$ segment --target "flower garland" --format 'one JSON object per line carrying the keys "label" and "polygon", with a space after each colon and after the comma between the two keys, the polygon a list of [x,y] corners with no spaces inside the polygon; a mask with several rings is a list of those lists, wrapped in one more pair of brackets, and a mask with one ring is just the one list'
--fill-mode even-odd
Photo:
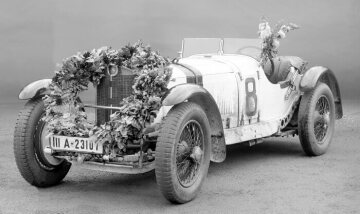
{"label": "flower garland", "polygon": [[279,40],[285,38],[287,33],[292,30],[298,29],[300,27],[295,24],[291,23],[287,24],[283,24],[283,22],[279,22],[279,23],[275,25],[274,29],[271,28],[267,19],[263,17],[260,24],[259,25],[259,32],[258,30],[259,37],[262,41],[262,51],[260,57],[260,64],[263,68],[268,59],[271,59],[277,56],[278,50],[280,44]]}
{"label": "flower garland", "polygon": [[[87,137],[96,136],[98,140],[107,141],[110,143],[116,143],[119,149],[123,149],[128,140],[135,141],[141,140],[143,136],[143,129],[152,122],[161,106],[161,99],[167,90],[167,85],[171,75],[171,71],[167,66],[170,62],[169,58],[162,57],[148,46],[144,46],[140,41],[132,45],[128,45],[118,50],[107,47],[96,49],[82,53],[78,53],[64,60],[59,70],[55,74],[49,87],[50,93],[43,98],[46,111],[43,119],[48,123],[49,131],[54,134],[69,136]],[[79,93],[87,89],[90,82],[95,86],[100,83],[101,78],[105,76],[107,71],[115,66],[118,67],[125,67],[130,69],[134,72],[135,76],[132,95],[124,99],[120,104],[120,110],[111,115],[109,121],[99,126],[96,126],[88,121],[86,113],[83,110],[83,105],[79,98]]]}

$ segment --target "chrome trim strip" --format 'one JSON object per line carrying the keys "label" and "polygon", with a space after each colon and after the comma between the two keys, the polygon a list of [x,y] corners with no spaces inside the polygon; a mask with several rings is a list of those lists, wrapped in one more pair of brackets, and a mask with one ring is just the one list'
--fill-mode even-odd
{"label": "chrome trim strip", "polygon": [[89,104],[84,104],[84,107],[93,108],[109,109],[112,110],[121,110],[121,109],[120,107],[106,106],[95,105]]}

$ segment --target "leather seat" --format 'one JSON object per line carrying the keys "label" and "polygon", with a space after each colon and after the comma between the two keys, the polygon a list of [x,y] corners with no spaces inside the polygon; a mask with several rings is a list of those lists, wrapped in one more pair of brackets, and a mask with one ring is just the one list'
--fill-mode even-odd
{"label": "leather seat", "polygon": [[301,73],[304,69],[307,63],[307,62],[298,57],[294,56],[280,56],[269,60],[265,63],[264,67],[264,71],[270,82],[274,84],[276,84],[282,81],[286,80],[287,76],[290,71],[290,67],[294,67]]}

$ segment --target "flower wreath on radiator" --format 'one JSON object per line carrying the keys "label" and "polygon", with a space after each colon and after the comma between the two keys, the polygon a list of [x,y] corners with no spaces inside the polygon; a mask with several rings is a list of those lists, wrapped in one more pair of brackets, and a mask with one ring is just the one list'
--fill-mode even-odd
{"label": "flower wreath on radiator", "polygon": [[[125,146],[128,140],[139,142],[143,136],[143,131],[146,126],[152,123],[158,112],[161,106],[161,99],[167,91],[167,87],[171,74],[171,70],[167,67],[170,63],[170,59],[160,56],[157,52],[152,50],[149,46],[145,46],[139,41],[133,45],[127,45],[119,50],[115,50],[109,47],[105,47],[77,54],[65,59],[60,66],[60,68],[55,74],[49,87],[50,93],[43,98],[46,112],[43,118],[48,124],[49,130],[52,134],[68,136],[87,137],[96,136],[98,141],[108,142],[115,145],[120,149],[126,150]],[[112,114],[109,121],[99,126],[97,126],[87,120],[87,115],[79,98],[79,93],[87,89],[90,82],[95,86],[100,83],[101,78],[105,76],[107,72],[115,68],[125,67],[130,69],[135,75],[132,94],[121,101],[120,106],[120,110]]]}

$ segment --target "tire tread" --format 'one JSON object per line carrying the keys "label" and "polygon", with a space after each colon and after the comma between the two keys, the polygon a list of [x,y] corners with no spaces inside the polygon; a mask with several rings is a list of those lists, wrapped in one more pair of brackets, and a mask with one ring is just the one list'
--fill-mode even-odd
{"label": "tire tread", "polygon": [[71,165],[69,162],[65,161],[58,166],[52,171],[48,171],[42,168],[37,161],[35,155],[33,145],[34,130],[33,124],[39,120],[38,116],[36,111],[43,108],[42,98],[35,98],[37,99],[32,99],[27,102],[22,110],[19,112],[15,127],[14,134],[14,140],[13,147],[16,164],[19,171],[21,175],[26,181],[32,185],[39,187],[45,187],[52,186],[57,184],[65,177],[69,170]]}
{"label": "tire tread", "polygon": [[[176,203],[183,203],[188,202],[178,197],[178,196],[174,188],[174,185],[172,179],[172,170],[171,165],[173,144],[175,140],[179,127],[179,122],[186,113],[191,111],[195,108],[202,108],[194,103],[189,102],[185,102],[173,107],[169,112],[162,122],[161,127],[158,138],[156,149],[156,161],[155,165],[156,175],[156,179],[161,191],[165,197],[167,199],[171,202]],[[206,117],[206,115],[203,111],[203,116]]]}

